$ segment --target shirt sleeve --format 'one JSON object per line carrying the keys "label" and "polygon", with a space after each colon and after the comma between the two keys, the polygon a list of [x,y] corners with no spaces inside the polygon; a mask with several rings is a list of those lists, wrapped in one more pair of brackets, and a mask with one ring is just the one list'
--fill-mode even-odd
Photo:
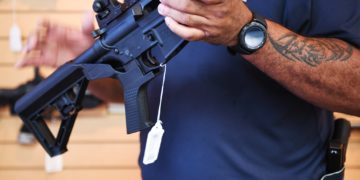
{"label": "shirt sleeve", "polygon": [[359,48],[360,48],[360,0],[312,0],[311,13],[311,22],[309,31],[309,35],[315,36],[328,37],[338,38],[350,43]]}

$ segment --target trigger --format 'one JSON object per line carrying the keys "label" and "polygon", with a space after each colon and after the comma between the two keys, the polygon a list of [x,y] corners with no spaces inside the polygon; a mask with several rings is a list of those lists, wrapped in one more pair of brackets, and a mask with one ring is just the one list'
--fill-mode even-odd
{"label": "trigger", "polygon": [[156,58],[152,55],[151,51],[149,50],[150,51],[146,51],[146,60],[148,60],[148,61],[151,66],[155,66],[159,65],[159,63]]}

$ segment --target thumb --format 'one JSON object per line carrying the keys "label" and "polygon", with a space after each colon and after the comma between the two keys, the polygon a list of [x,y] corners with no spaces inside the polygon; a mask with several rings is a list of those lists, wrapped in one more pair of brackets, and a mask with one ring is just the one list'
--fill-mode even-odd
{"label": "thumb", "polygon": [[94,15],[93,11],[87,11],[84,15],[82,23],[82,32],[87,35],[90,35],[92,31],[93,31],[95,27],[94,26]]}

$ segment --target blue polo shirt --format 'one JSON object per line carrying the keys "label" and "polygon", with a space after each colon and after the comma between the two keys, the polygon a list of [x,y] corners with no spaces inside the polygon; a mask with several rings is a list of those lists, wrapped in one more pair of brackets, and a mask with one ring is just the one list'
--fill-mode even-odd
{"label": "blue polo shirt", "polygon": [[[142,159],[148,130],[141,131],[141,153],[139,157],[139,164],[142,170],[142,176],[144,180],[202,180],[277,179],[318,179],[325,171],[325,155],[327,142],[331,133],[332,113],[315,106],[297,97],[239,56],[231,56],[225,47],[212,45],[201,42],[192,42],[172,60],[168,64],[168,72],[164,92],[163,107],[161,117],[165,131],[158,159],[155,163],[148,165],[142,165]],[[332,37],[340,38],[360,47],[360,0],[265,0],[248,0],[247,4],[250,9],[302,35]],[[158,106],[161,82],[161,77],[159,77],[149,84],[149,102],[152,115],[155,120]]]}

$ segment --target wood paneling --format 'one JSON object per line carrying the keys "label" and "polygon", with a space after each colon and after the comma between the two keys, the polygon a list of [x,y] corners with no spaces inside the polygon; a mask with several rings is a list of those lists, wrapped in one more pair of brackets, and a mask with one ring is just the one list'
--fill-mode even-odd
{"label": "wood paneling", "polygon": [[[104,173],[101,177],[107,177],[107,173],[114,174],[108,178],[115,177],[123,178],[126,177],[131,180],[140,178],[139,171],[137,167],[137,160],[139,151],[138,138],[138,134],[126,135],[125,130],[124,114],[109,115],[103,107],[94,112],[91,110],[84,111],[79,117],[76,122],[68,148],[69,150],[64,156],[64,170],[63,172],[50,175],[43,172],[44,151],[38,144],[33,146],[21,146],[16,143],[16,138],[21,122],[18,118],[5,115],[1,115],[0,122],[0,179],[20,179],[27,175],[33,176],[37,179],[46,179],[67,178],[74,179],[81,176],[80,180],[86,177],[85,172],[92,173]],[[348,150],[346,176],[346,180],[355,180],[359,178],[360,158],[360,131],[354,130],[352,133]]]}
{"label": "wood paneling", "polygon": [[[19,12],[25,11],[29,12],[49,10],[62,11],[83,11],[91,9],[93,0],[39,0],[17,0],[17,3],[16,10],[21,11]],[[6,13],[11,10],[11,0],[0,0],[0,11],[4,13]]]}
{"label": "wood paneling", "polygon": [[[81,111],[75,123],[72,133],[70,141],[72,143],[101,143],[105,142],[118,143],[122,142],[127,143],[136,143],[138,140],[138,133],[130,134],[131,135],[126,134],[125,121],[124,114],[114,115],[107,115],[106,110],[98,111],[98,114],[91,113],[91,111]],[[4,117],[0,116],[0,143],[16,143],[17,139],[18,131],[22,123],[22,121],[17,117]],[[56,121],[55,123],[51,122],[51,127],[58,127],[60,122]]]}
{"label": "wood paneling", "polygon": [[343,179],[348,180],[359,180],[360,178],[360,172],[359,168],[347,168],[345,171],[345,178]]}
{"label": "wood paneling", "polygon": [[[122,142],[114,143],[99,142],[97,143],[75,143],[71,140],[68,146],[68,152],[64,153],[63,157],[64,159],[64,168],[110,168],[114,167],[137,168],[137,159],[139,152],[139,146],[137,142],[131,143]],[[1,156],[0,163],[0,169],[41,168],[44,166],[45,156],[45,150],[39,145],[19,147],[19,144],[0,144],[0,151]]]}
{"label": "wood paneling", "polygon": [[[34,75],[34,73],[33,68],[29,67],[27,68],[17,69],[13,66],[11,65],[0,65],[0,88],[14,88],[22,84],[31,79],[33,79]],[[41,74],[45,77],[46,77],[51,74],[54,70],[50,68],[41,68]]]}
{"label": "wood paneling", "polygon": [[0,39],[0,51],[1,49],[0,58],[0,66],[3,65],[8,65],[10,66],[15,64],[16,62],[20,57],[20,53],[15,53],[11,52],[9,46],[9,42],[7,38],[5,39]]}
{"label": "wood paneling", "polygon": [[352,132],[348,147],[347,152],[346,166],[353,169],[359,169],[360,167],[360,134],[358,130]]}
{"label": "wood paneling", "polygon": [[[95,110],[82,111],[76,121],[70,140],[68,147],[69,151],[64,154],[64,171],[57,173],[47,174],[44,169],[44,162],[45,152],[39,144],[24,146],[17,144],[17,138],[22,121],[16,117],[10,117],[7,108],[0,109],[0,180],[23,180],[23,179],[52,180],[74,179],[79,180],[96,180],[100,179],[105,180],[121,179],[136,180],[140,179],[140,172],[137,163],[139,151],[138,134],[127,135],[124,120],[124,114],[108,115],[105,105]],[[39,19],[45,18],[76,28],[80,28],[84,12],[91,9],[93,0],[17,0],[17,24],[21,27],[23,41],[33,31],[35,26]],[[15,54],[10,51],[8,43],[8,35],[12,23],[11,4],[11,0],[0,0],[0,88],[14,88],[28,80],[33,78],[33,68],[15,69],[13,66],[19,57],[19,54]],[[49,69],[41,68],[41,72],[45,76],[49,75],[54,69]],[[52,127],[56,127],[59,124],[56,121]]]}
{"label": "wood paneling", "polygon": [[[17,143],[17,137],[22,121],[16,117],[10,117],[4,108],[0,114],[0,179],[5,180],[22,179],[29,176],[32,178],[40,180],[45,179],[58,179],[62,178],[71,179],[99,179],[99,177],[112,179],[116,178],[134,180],[140,179],[140,173],[137,163],[139,152],[138,134],[136,133],[129,135],[126,134],[125,121],[125,114],[107,114],[105,105],[93,110],[83,110],[76,121],[68,146],[68,151],[63,155],[64,171],[59,173],[49,174],[45,173],[44,166],[45,150],[37,143],[33,145],[24,146]],[[49,122],[51,127],[58,127],[59,121]],[[91,174],[89,178],[86,174]]]}
{"label": "wood paneling", "polygon": [[0,66],[0,73],[1,71],[0,78],[0,88],[14,88],[21,84],[30,79],[34,76],[33,74],[33,70],[32,68],[16,69],[12,66]]}
{"label": "wood paneling", "polygon": [[139,180],[141,179],[140,175],[140,171],[138,169],[126,168],[113,168],[103,169],[66,169],[60,173],[55,173],[49,174],[45,172],[41,169],[15,170],[0,170],[0,180],[24,180],[28,179],[35,180]]}
{"label": "wood paneling", "polygon": [[[69,151],[64,154],[64,167],[68,169],[77,168],[111,168],[115,167],[120,168],[137,168],[137,160],[139,152],[138,133],[127,135],[125,129],[124,114],[110,115],[106,114],[103,107],[95,111],[99,113],[90,112],[91,110],[85,111],[80,115],[75,124],[68,147]],[[28,146],[24,146],[17,144],[17,137],[21,122],[17,117],[10,117],[6,115],[0,119],[0,170],[5,169],[21,169],[42,168],[44,162],[45,152],[39,144]],[[51,122],[51,127],[58,127],[58,122]]]}
{"label": "wood paneling", "polygon": [[[41,19],[45,18],[69,26],[80,29],[85,10],[86,9],[91,9],[91,0],[72,1],[68,0],[18,0],[18,7],[17,22],[22,32],[23,39],[25,39],[32,32],[33,32],[37,22]],[[11,6],[10,0],[0,0],[0,20],[1,24],[0,33],[0,88],[10,87],[14,87],[32,78],[32,70],[28,69],[20,70],[12,68],[16,61],[20,58],[20,54],[14,54],[9,48],[8,36],[10,28],[13,22],[12,15],[10,10]]]}
{"label": "wood paneling", "polygon": [[[21,180],[25,179],[50,180],[62,180],[66,179],[87,180],[108,180],[119,179],[136,180],[140,179],[140,173],[137,164],[139,149],[138,138],[138,134],[127,135],[125,129],[124,114],[116,115],[110,115],[106,113],[106,109],[103,107],[94,111],[82,111],[75,124],[68,148],[69,150],[64,156],[64,171],[60,173],[47,174],[44,170],[44,159],[45,153],[39,144],[28,146],[22,146],[17,143],[17,137],[21,122],[17,117],[11,117],[4,113],[0,113],[0,180]],[[80,28],[84,12],[91,9],[92,0],[17,0],[17,22],[22,31],[23,40],[25,39],[34,28],[39,19],[46,18],[76,28]],[[13,65],[20,55],[11,53],[8,46],[8,38],[9,30],[12,24],[11,5],[11,0],[0,0],[0,88],[13,88],[33,77],[33,72],[32,68],[27,68],[19,70],[14,68]],[[346,177],[347,180],[355,180],[360,178],[360,131],[353,131],[348,149]],[[340,114],[336,116],[348,118],[355,123],[360,123],[359,118]],[[42,69],[42,73],[46,76],[52,72],[52,69]]]}
{"label": "wood paneling", "polygon": [[334,113],[335,117],[338,118],[344,118],[350,121],[352,125],[352,126],[360,128],[360,117],[350,115],[341,113]]}
{"label": "wood paneling", "polygon": [[[36,27],[37,22],[42,19],[49,19],[56,22],[76,28],[80,28],[83,17],[83,13],[75,12],[71,12],[61,13],[53,12],[49,12],[41,13],[43,12],[22,13],[17,14],[17,23],[19,26],[22,32],[22,36],[26,36],[32,32],[33,32],[35,27]],[[8,37],[10,28],[12,25],[12,15],[7,13],[6,14],[2,13],[0,13],[0,20],[1,24],[0,33],[0,38],[4,39],[4,38]]]}

